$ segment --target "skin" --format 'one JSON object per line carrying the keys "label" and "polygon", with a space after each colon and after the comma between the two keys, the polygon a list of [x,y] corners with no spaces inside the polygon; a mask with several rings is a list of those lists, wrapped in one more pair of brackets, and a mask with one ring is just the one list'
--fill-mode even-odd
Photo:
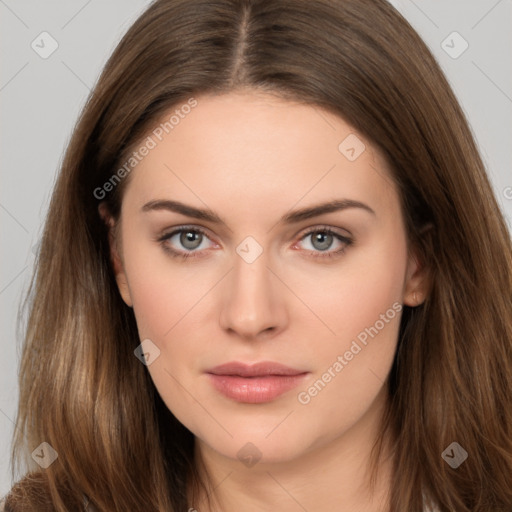
{"label": "skin", "polygon": [[[161,353],[147,369],[168,408],[196,437],[196,459],[202,461],[216,488],[220,511],[302,510],[385,511],[389,489],[390,460],[382,463],[374,497],[366,491],[368,458],[386,402],[385,383],[395,354],[401,313],[395,315],[308,404],[299,403],[298,394],[322,377],[364,329],[374,325],[393,304],[417,306],[426,294],[426,275],[408,244],[397,190],[391,179],[389,168],[379,151],[339,117],[313,106],[294,103],[266,94],[247,91],[218,96],[200,96],[196,106],[133,170],[123,198],[118,237],[112,239],[112,258],[119,290],[126,304],[133,307],[141,340],[150,339]],[[279,362],[310,373],[300,386],[265,404],[236,403],[214,390],[204,370],[229,361],[257,362],[265,360]],[[348,208],[289,225],[278,221],[285,213],[336,199],[349,199],[369,205],[374,214],[362,208]],[[141,212],[146,202],[167,198],[216,212],[227,224],[223,226],[164,210]],[[308,229],[327,227],[354,241],[334,258],[312,257],[343,248],[346,244],[334,238],[325,251],[314,235],[304,236]],[[182,244],[179,233],[162,244],[157,238],[181,226],[200,227],[208,233],[196,250]],[[367,147],[355,161],[349,161],[337,147],[350,134],[355,134]],[[252,264],[245,261],[235,250],[248,235],[254,238],[264,251]],[[236,455],[249,441],[258,448],[262,459],[249,468]],[[201,257],[174,258],[164,250],[164,244],[182,252],[195,251]],[[200,511],[209,510],[202,496],[189,505]],[[103,206],[100,213],[114,226]]]}

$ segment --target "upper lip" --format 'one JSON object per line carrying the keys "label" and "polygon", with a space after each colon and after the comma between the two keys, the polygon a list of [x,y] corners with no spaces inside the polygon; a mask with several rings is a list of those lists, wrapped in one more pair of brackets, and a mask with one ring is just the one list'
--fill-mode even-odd
{"label": "upper lip", "polygon": [[271,375],[284,376],[290,376],[303,374],[307,372],[289,367],[276,362],[267,361],[257,362],[259,363],[249,364],[238,362],[230,362],[216,366],[208,370],[207,373],[218,375],[225,375],[246,377],[267,376]]}

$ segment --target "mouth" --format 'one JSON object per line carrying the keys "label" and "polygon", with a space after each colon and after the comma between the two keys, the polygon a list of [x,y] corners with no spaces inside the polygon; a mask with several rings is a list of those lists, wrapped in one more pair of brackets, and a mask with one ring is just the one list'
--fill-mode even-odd
{"label": "mouth", "polygon": [[262,362],[250,365],[239,362],[232,362],[218,366],[206,371],[211,383],[216,390],[228,398],[243,403],[262,403],[269,402],[299,385],[310,372],[292,368],[273,362]]}

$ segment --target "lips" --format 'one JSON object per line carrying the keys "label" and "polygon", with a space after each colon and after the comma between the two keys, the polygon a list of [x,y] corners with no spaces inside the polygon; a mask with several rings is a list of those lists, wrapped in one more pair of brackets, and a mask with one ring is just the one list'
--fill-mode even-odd
{"label": "lips", "polygon": [[309,372],[293,368],[274,362],[265,361],[250,365],[239,362],[231,362],[214,367],[206,372],[214,388],[228,398],[245,403],[260,403],[272,401],[281,395],[297,386]]}
{"label": "lips", "polygon": [[253,377],[273,375],[282,376],[291,376],[305,373],[305,371],[291,368],[275,362],[268,362],[264,361],[250,365],[239,362],[230,362],[214,367],[206,372],[217,375],[222,375],[246,377]]}

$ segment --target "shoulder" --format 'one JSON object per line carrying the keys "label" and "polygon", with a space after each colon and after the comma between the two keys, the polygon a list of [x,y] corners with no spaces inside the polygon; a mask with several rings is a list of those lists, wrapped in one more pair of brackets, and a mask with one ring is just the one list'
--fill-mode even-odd
{"label": "shoulder", "polygon": [[12,505],[12,489],[8,494],[0,498],[0,512],[16,512],[17,509],[13,508]]}
{"label": "shoulder", "polygon": [[[14,485],[0,503],[0,512],[31,512],[36,510],[49,511],[49,493],[45,493],[45,488],[42,481],[32,476],[26,476]],[[39,509],[39,503],[42,503]]]}
{"label": "shoulder", "polygon": [[30,473],[14,484],[12,488],[0,503],[0,512],[54,512],[53,500],[46,480],[43,474],[37,473]]}
{"label": "shoulder", "polygon": [[7,494],[7,495],[0,499],[0,512],[15,512],[15,508],[14,510],[11,505],[6,502],[11,501],[10,498],[10,494]]}
{"label": "shoulder", "polygon": [[428,502],[427,502],[425,494],[423,494],[423,512],[440,512],[440,510],[432,501]]}
{"label": "shoulder", "polygon": [[[0,512],[55,512],[55,509],[48,484],[43,474],[37,473],[31,473],[24,477],[14,485],[6,496],[2,500],[0,497]],[[99,512],[89,501],[84,494],[81,498],[73,497],[64,492],[61,496],[69,510],[87,510],[87,512]]]}

